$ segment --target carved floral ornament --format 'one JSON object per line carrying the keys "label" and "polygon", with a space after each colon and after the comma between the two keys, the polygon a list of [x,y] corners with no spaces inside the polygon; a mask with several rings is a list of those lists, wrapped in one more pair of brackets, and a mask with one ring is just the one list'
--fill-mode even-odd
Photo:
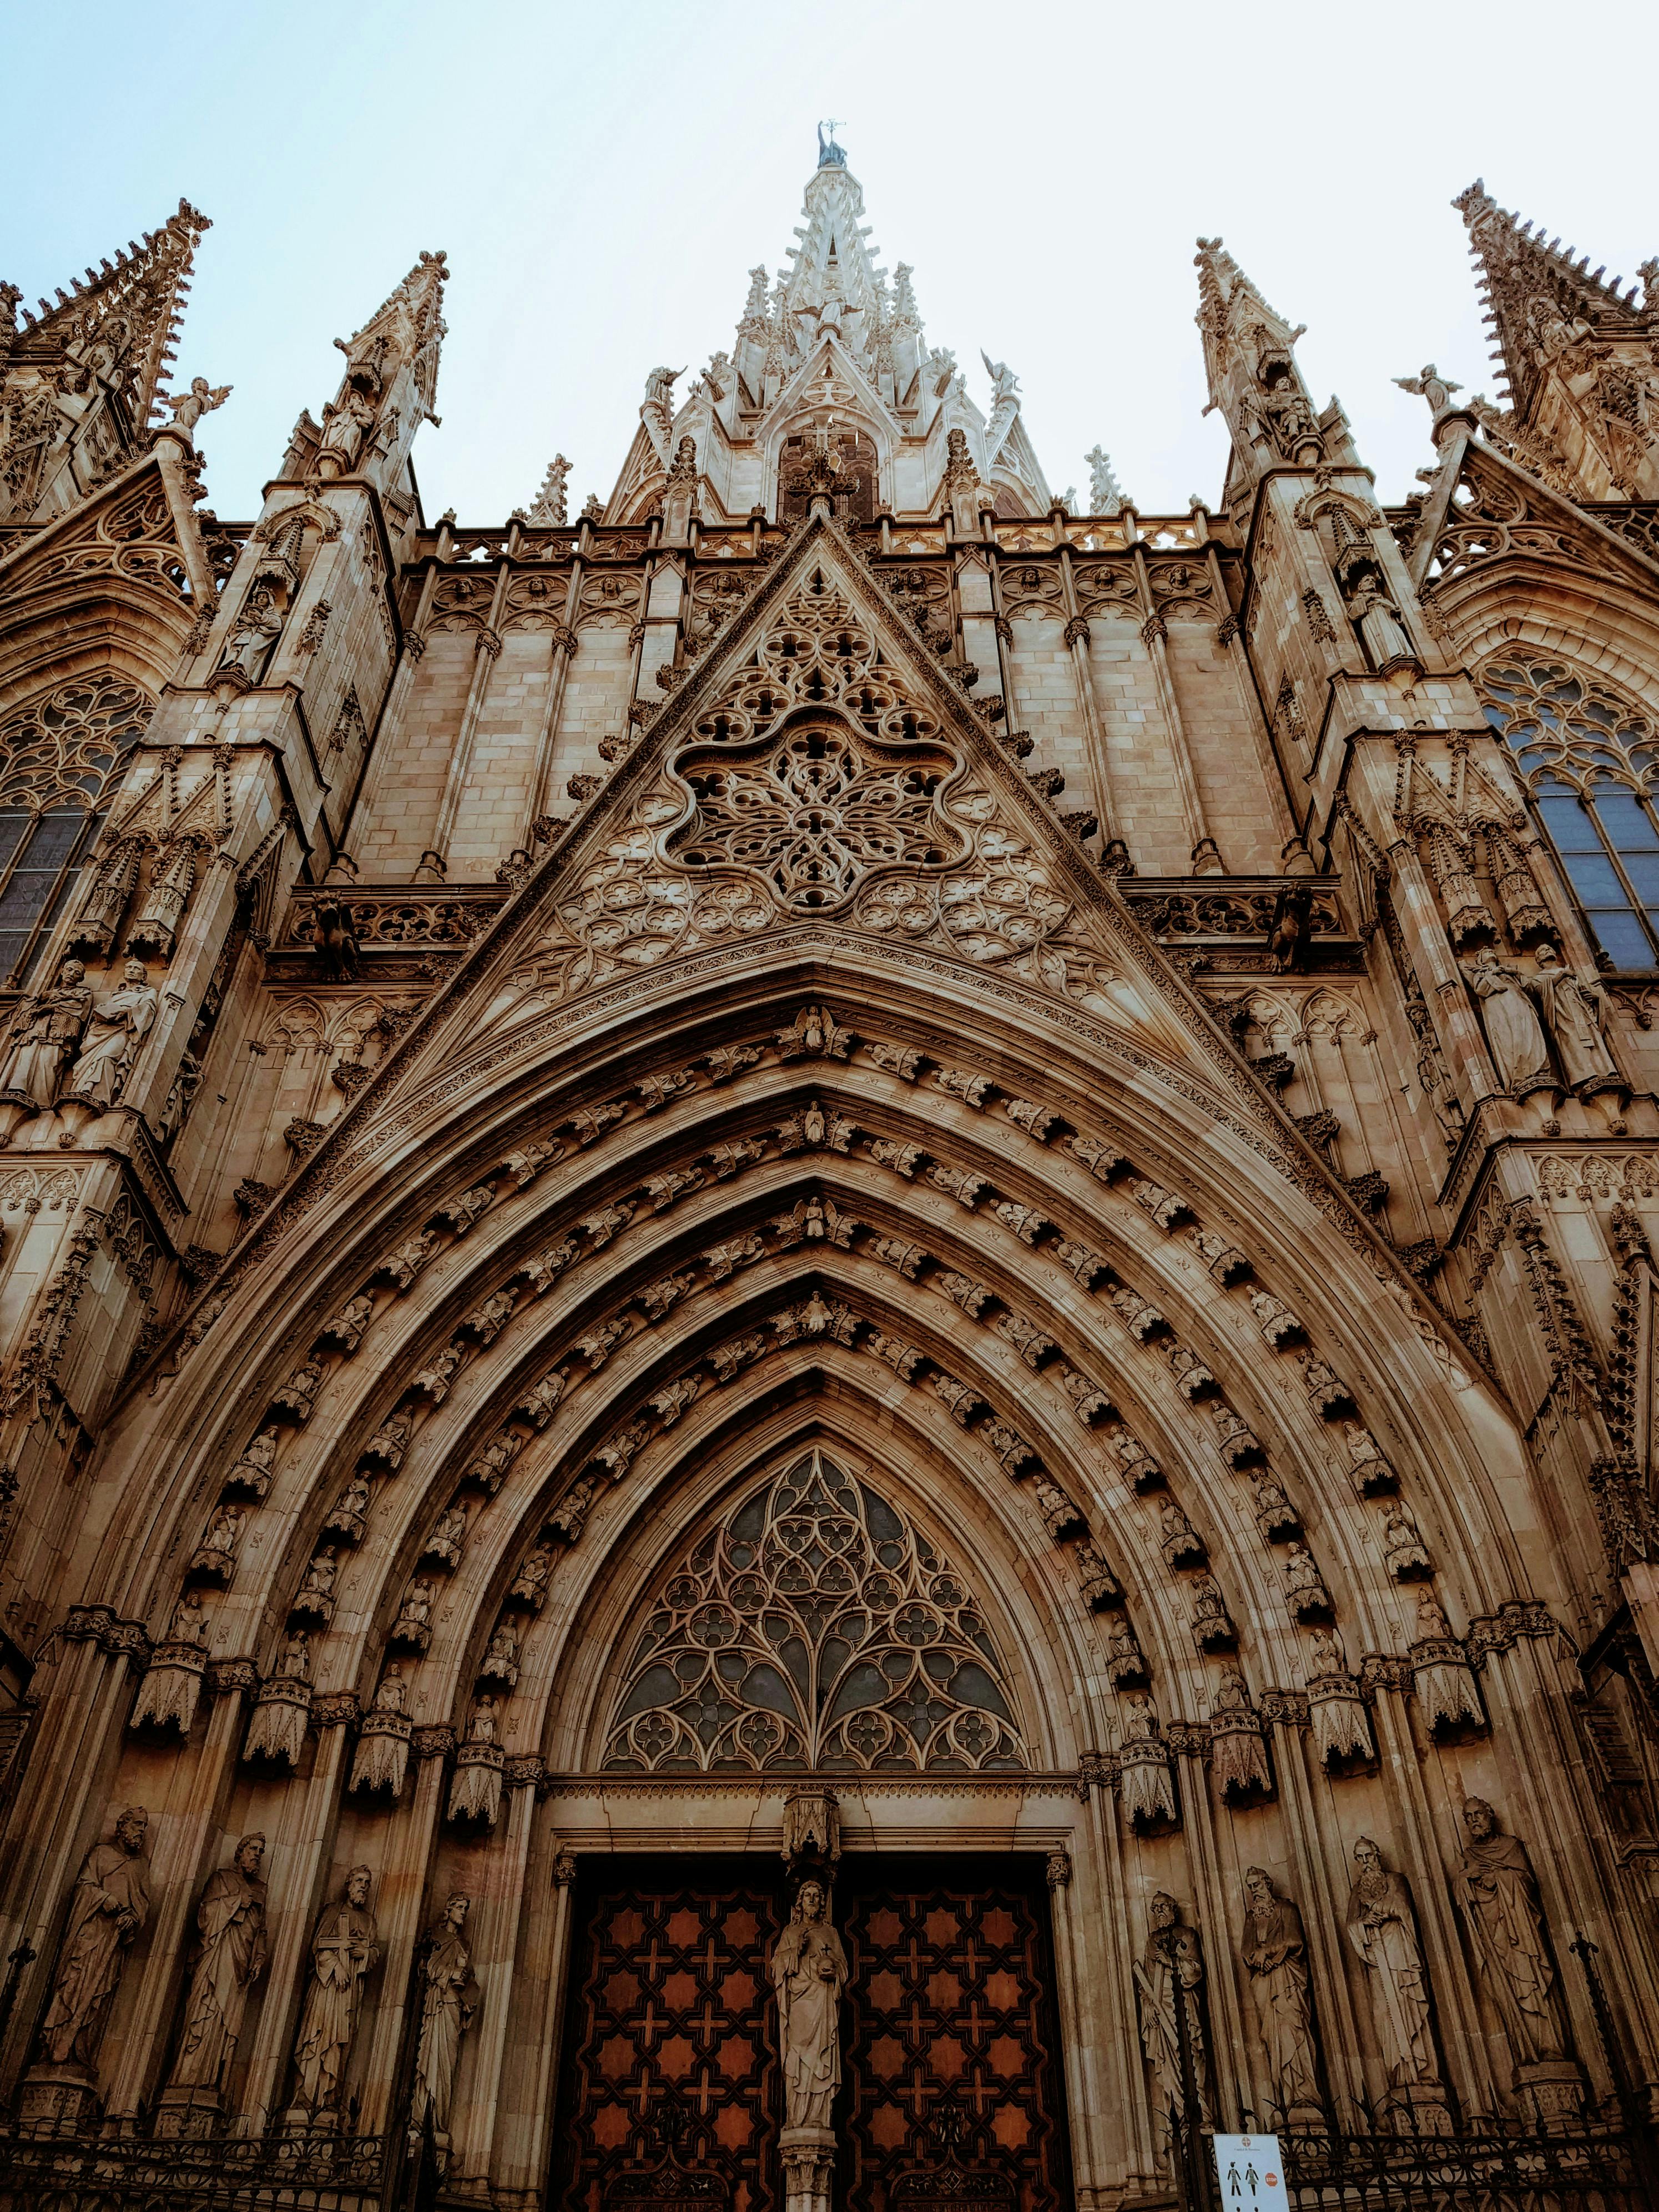
{"label": "carved floral ornament", "polygon": [[1071,934],[1074,908],[1018,823],[970,766],[938,715],[887,662],[821,570],[812,573],[783,604],[748,667],[691,725],[692,735],[671,757],[556,909],[556,923],[517,979],[521,988],[554,1000],[577,997],[629,972],[809,915],[837,916],[875,934],[942,947],[976,964],[1006,964],[1056,995],[1104,1006],[1111,963]]}

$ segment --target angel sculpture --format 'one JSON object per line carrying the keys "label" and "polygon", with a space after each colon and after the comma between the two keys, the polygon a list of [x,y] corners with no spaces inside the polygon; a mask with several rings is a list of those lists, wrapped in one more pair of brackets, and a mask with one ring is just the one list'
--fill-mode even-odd
{"label": "angel sculpture", "polygon": [[221,407],[234,388],[229,385],[212,388],[204,376],[193,377],[189,391],[177,397],[163,396],[161,403],[170,410],[173,419],[172,427],[183,430],[194,444],[198,425],[203,415]]}
{"label": "angel sculpture", "polygon": [[1393,380],[1397,386],[1414,395],[1425,397],[1436,419],[1450,406],[1450,396],[1464,388],[1460,384],[1443,377],[1433,362],[1425,364],[1417,376]]}
{"label": "angel sculpture", "polygon": [[659,367],[650,372],[640,415],[664,468],[669,465],[673,415],[672,386],[684,371]]}
{"label": "angel sculpture", "polygon": [[988,469],[1001,449],[1019,412],[1018,380],[1006,362],[994,362],[981,349],[981,358],[993,385],[993,405],[985,438],[985,467]]}

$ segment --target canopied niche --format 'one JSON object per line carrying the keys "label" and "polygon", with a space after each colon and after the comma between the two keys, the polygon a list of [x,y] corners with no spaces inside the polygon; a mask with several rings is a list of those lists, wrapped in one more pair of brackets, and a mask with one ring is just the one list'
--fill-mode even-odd
{"label": "canopied niche", "polygon": [[[873,521],[877,507],[879,464],[876,447],[867,433],[857,429],[833,428],[827,433],[828,445],[839,464],[841,487],[832,496],[835,519],[844,526],[849,521],[867,525]],[[775,514],[781,524],[790,528],[805,519],[809,494],[793,482],[821,443],[818,434],[807,429],[787,436],[780,453]]]}
{"label": "canopied niche", "polygon": [[1028,1762],[1006,1671],[968,1583],[898,1509],[814,1449],[747,1494],[697,1539],[664,1582],[629,1657],[626,1680],[605,1738],[604,1767],[631,1772],[790,1771],[973,1773],[1020,1771]]}

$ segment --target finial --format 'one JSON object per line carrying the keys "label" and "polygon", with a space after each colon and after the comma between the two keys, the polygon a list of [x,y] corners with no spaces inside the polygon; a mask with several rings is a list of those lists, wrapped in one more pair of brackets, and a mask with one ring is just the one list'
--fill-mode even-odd
{"label": "finial", "polygon": [[818,168],[834,167],[845,168],[847,161],[846,151],[837,143],[834,136],[838,118],[829,118],[817,124],[819,151]]}

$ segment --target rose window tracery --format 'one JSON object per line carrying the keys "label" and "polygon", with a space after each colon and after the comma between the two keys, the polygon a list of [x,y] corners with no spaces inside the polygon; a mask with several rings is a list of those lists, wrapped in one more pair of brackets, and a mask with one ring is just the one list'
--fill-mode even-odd
{"label": "rose window tracery", "polygon": [[815,1451],[752,1496],[695,1545],[665,1583],[635,1647],[601,1762],[608,1771],[660,1772],[778,1771],[996,1772],[1022,1770],[1026,1759],[1004,1669],[966,1583],[898,1510]]}
{"label": "rose window tracery", "polygon": [[1651,714],[1610,684],[1553,659],[1506,653],[1488,661],[1477,679],[1487,720],[1515,755],[1536,808],[1601,950],[1616,967],[1645,969],[1659,964],[1659,820],[1653,797],[1659,734]]}
{"label": "rose window tracery", "polygon": [[838,722],[792,726],[780,742],[758,757],[738,762],[699,750],[677,764],[696,799],[696,817],[670,847],[682,864],[697,870],[737,869],[763,877],[781,902],[793,910],[820,910],[844,901],[881,869],[938,869],[962,858],[966,847],[936,808],[936,794],[957,766],[948,753],[935,748],[897,757],[865,744]]}

